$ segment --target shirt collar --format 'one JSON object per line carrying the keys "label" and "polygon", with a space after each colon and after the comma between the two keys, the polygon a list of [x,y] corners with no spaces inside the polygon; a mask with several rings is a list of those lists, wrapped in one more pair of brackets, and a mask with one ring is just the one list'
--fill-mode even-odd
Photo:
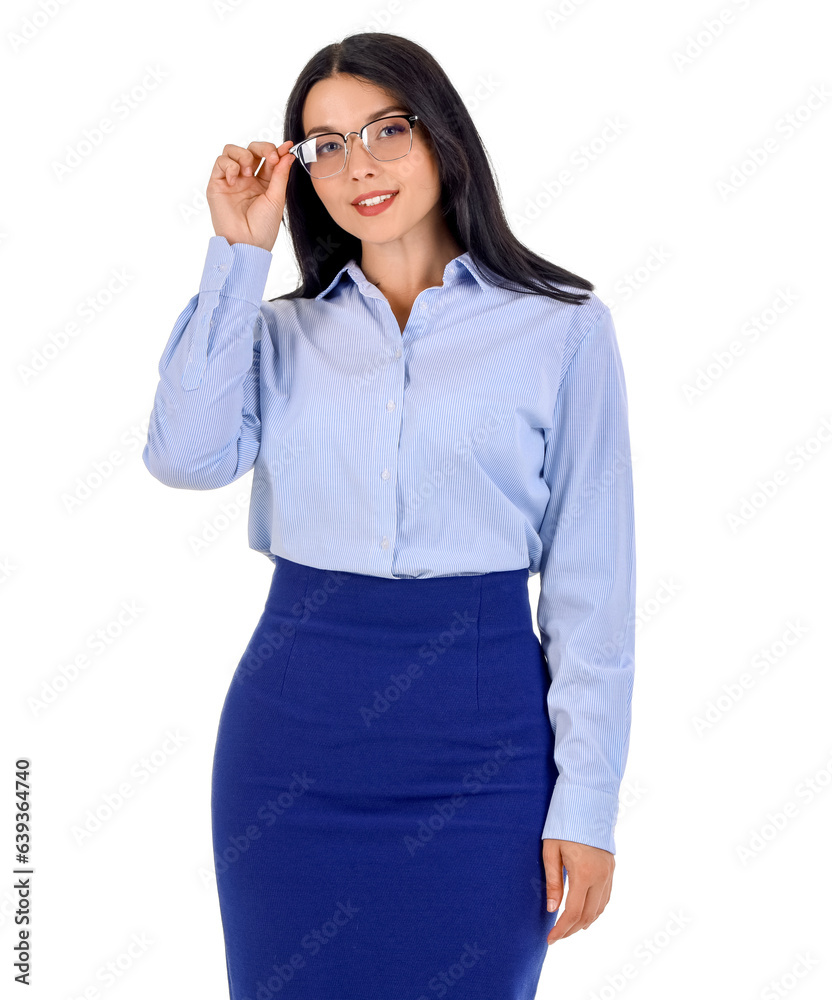
{"label": "shirt collar", "polygon": [[[451,284],[468,274],[474,278],[481,288],[486,289],[492,286],[477,270],[469,252],[465,252],[447,263],[443,273],[443,281],[445,285]],[[382,295],[367,279],[356,260],[352,258],[342,267],[327,287],[315,296],[315,300],[324,299],[340,282],[342,277],[346,272],[361,291],[376,297]],[[481,269],[488,274],[488,270],[484,265],[480,265]]]}

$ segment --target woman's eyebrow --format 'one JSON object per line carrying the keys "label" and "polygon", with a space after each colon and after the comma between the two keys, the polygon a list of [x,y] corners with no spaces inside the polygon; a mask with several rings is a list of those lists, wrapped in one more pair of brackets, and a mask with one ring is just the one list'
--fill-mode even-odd
{"label": "woman's eyebrow", "polygon": [[[393,104],[382,108],[373,113],[371,120],[381,117],[393,111],[402,111],[402,106],[398,104]],[[338,132],[337,127],[330,125],[314,126],[306,131],[307,137],[315,132]]]}

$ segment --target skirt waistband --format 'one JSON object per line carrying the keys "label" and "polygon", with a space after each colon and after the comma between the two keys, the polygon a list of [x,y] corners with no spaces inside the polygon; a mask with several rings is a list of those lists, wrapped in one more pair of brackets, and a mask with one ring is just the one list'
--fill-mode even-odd
{"label": "skirt waistband", "polygon": [[528,568],[486,573],[416,578],[390,578],[308,566],[277,556],[265,611],[301,623],[314,616],[316,623],[332,622],[383,630],[436,627],[438,617],[475,623],[480,635],[532,628],[528,586]]}

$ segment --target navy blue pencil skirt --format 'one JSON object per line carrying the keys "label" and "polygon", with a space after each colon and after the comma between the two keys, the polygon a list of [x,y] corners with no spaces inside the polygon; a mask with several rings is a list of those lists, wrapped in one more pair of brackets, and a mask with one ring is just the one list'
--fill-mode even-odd
{"label": "navy blue pencil skirt", "polygon": [[318,569],[278,558],[262,616],[231,680],[221,713],[214,756],[211,797],[213,849],[231,1000],[425,1000],[450,994],[453,1000],[534,1000],[556,913],[547,913],[541,833],[557,775],[546,702],[549,679],[543,651],[532,626],[527,569],[472,575],[394,579]]}

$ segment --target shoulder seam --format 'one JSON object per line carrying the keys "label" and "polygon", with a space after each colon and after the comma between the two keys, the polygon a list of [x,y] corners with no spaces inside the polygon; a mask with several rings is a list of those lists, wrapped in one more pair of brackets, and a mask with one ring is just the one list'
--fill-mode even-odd
{"label": "shoulder seam", "polygon": [[601,307],[597,315],[589,323],[586,329],[580,337],[574,349],[559,381],[558,386],[558,393],[563,384],[578,352],[591,333],[596,329],[600,322],[610,311],[609,307],[604,303],[598,300]]}

